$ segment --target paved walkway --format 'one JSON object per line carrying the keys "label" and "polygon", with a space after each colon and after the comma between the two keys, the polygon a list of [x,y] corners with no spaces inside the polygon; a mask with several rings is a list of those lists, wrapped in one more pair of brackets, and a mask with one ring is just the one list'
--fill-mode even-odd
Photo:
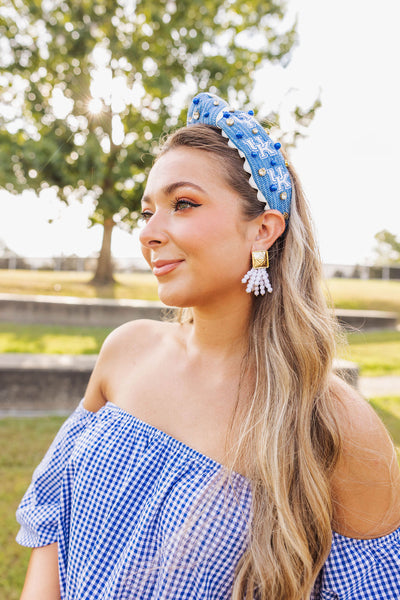
{"label": "paved walkway", "polygon": [[358,388],[362,395],[367,398],[371,398],[381,396],[400,396],[400,376],[384,376],[380,377],[359,377],[358,384]]}

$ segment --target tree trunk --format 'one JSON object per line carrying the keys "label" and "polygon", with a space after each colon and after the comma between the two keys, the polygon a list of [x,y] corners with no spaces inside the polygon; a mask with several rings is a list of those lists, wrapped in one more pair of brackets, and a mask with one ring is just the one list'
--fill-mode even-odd
{"label": "tree trunk", "polygon": [[105,285],[115,282],[113,275],[113,265],[111,253],[111,240],[114,223],[113,218],[108,218],[104,220],[103,231],[103,235],[102,244],[95,274],[91,282],[97,285]]}

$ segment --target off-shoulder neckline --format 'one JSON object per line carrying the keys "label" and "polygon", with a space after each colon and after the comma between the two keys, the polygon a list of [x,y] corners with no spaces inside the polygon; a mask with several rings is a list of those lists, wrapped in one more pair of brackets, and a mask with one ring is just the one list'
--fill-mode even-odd
{"label": "off-shoulder neckline", "polygon": [[[130,419],[139,424],[141,427],[153,432],[165,439],[176,447],[181,449],[199,459],[203,463],[207,463],[219,469],[228,469],[222,464],[215,460],[167,433],[143,420],[112,402],[108,400],[103,407],[98,412],[92,414],[98,414],[108,408],[118,412],[127,419]],[[250,480],[239,472],[231,470],[232,476],[242,482],[250,485]]]}
{"label": "off-shoulder neckline", "polygon": [[[195,457],[199,458],[203,463],[207,463],[213,466],[221,469],[226,468],[222,464],[181,441],[162,430],[144,421],[132,413],[129,412],[108,400],[103,407],[96,412],[90,411],[83,406],[83,398],[80,405],[89,414],[95,415],[100,413],[108,407],[115,411],[119,412],[123,416],[134,421],[147,430],[155,432],[158,436],[164,438],[177,447],[183,449],[187,453],[191,454]],[[385,542],[390,541],[394,538],[400,537],[400,525],[397,529],[385,535],[372,538],[354,538],[344,535],[332,530],[332,536],[336,539],[351,543],[364,543],[368,545],[372,545]],[[234,478],[245,483],[250,487],[250,480],[243,475],[235,471],[231,471]]]}

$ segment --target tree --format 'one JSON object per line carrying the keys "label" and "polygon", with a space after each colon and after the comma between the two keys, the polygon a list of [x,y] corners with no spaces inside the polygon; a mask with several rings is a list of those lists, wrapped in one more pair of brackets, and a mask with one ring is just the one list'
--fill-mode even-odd
{"label": "tree", "polygon": [[[228,0],[218,3],[208,0],[202,2],[166,0],[3,0],[0,12],[0,186],[15,194],[29,187],[39,193],[45,187],[53,187],[62,201],[91,195],[96,202],[91,222],[104,225],[103,240],[94,281],[101,283],[112,281],[111,236],[115,225],[129,229],[135,226],[145,178],[159,139],[168,129],[182,123],[183,108],[194,91],[208,89],[242,105],[247,103],[255,71],[265,61],[287,63],[296,38],[295,25],[282,28],[285,6],[284,0]],[[302,126],[312,117],[319,103],[305,110],[297,108],[295,117]]]}
{"label": "tree", "polygon": [[396,265],[400,264],[400,238],[396,236],[387,230],[382,230],[375,235],[375,239],[377,240],[378,244],[375,250],[377,255],[375,263],[378,265]]}

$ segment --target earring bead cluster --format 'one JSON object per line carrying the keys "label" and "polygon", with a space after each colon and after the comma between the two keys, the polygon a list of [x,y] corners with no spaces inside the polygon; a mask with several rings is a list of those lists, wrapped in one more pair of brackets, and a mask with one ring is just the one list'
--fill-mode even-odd
{"label": "earring bead cluster", "polygon": [[255,296],[261,295],[265,295],[266,291],[271,294],[273,290],[270,282],[267,269],[269,265],[268,251],[252,251],[252,269],[250,269],[242,279],[242,283],[247,283],[246,292],[249,293],[254,292]]}

